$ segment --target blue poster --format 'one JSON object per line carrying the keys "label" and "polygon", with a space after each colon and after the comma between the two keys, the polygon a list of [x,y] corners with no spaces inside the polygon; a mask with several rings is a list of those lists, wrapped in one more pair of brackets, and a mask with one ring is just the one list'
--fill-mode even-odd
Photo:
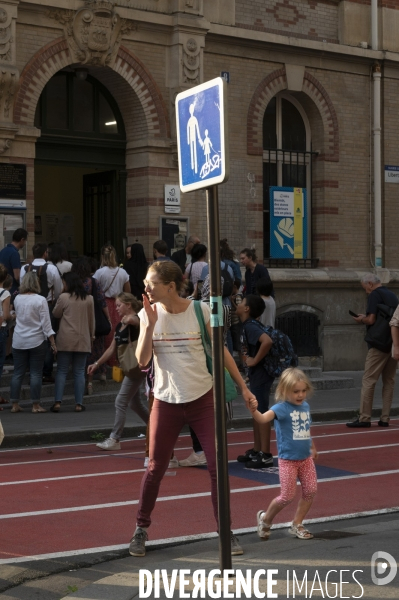
{"label": "blue poster", "polygon": [[215,185],[226,180],[226,159],[224,117],[224,85],[221,77],[179,94],[176,99],[176,110],[179,166],[180,186],[183,192]]}
{"label": "blue poster", "polygon": [[304,258],[308,258],[308,220],[307,197],[306,188],[280,187],[273,186],[269,188],[270,208],[270,258],[276,258],[291,259]]}

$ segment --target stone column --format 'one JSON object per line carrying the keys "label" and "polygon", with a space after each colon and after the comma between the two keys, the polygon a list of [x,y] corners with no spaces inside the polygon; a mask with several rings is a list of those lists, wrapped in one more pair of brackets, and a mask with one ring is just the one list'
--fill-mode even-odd
{"label": "stone column", "polygon": [[10,154],[10,149],[18,129],[13,122],[13,102],[19,79],[19,74],[16,64],[16,27],[17,11],[19,0],[5,0],[0,3],[0,159]]}

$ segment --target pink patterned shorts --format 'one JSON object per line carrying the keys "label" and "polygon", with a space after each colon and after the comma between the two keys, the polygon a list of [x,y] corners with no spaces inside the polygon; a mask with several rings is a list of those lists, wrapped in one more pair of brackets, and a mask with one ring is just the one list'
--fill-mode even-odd
{"label": "pink patterned shorts", "polygon": [[278,458],[278,461],[281,490],[280,494],[275,500],[280,506],[285,506],[292,502],[295,496],[297,488],[297,478],[300,482],[302,487],[302,498],[307,501],[313,500],[317,490],[317,477],[313,457],[302,460],[290,460]]}

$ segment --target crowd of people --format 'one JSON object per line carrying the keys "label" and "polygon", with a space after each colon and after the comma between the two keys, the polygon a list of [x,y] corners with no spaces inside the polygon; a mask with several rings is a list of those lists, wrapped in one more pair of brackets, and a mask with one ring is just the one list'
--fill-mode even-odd
{"label": "crowd of people", "polygon": [[[102,246],[99,264],[93,257],[83,256],[70,261],[64,244],[35,243],[32,248],[33,260],[21,266],[20,251],[27,242],[28,232],[17,228],[10,243],[0,253],[0,378],[10,346],[14,365],[10,389],[11,413],[21,412],[20,397],[24,378],[28,371],[32,413],[43,413],[47,410],[41,404],[42,383],[54,383],[54,402],[49,410],[58,414],[62,408],[68,372],[72,369],[76,413],[85,411],[84,396],[93,394],[93,376],[105,381],[111,368],[121,373],[121,387],[116,397],[114,425],[108,438],[96,446],[103,451],[119,450],[128,406],[147,424],[145,471],[141,485],[136,525],[129,549],[132,556],[144,556],[149,526],[163,476],[170,466],[193,467],[203,465],[208,467],[215,520],[218,526],[212,363],[210,353],[210,282],[207,249],[198,236],[190,235],[185,246],[171,255],[164,239],[153,243],[153,261],[148,261],[143,246],[137,242],[128,246],[121,265],[113,245]],[[254,248],[243,248],[238,259],[225,238],[220,244],[224,350],[226,393],[240,394],[253,417],[253,446],[236,458],[248,469],[267,469],[275,464],[270,450],[271,422],[275,424],[279,457],[280,492],[267,509],[257,513],[258,536],[268,540],[274,516],[294,499],[297,478],[302,485],[302,495],[289,532],[296,537],[307,541],[314,536],[302,525],[316,495],[317,481],[314,462],[318,454],[310,435],[311,416],[307,400],[313,391],[312,383],[294,363],[287,364],[279,373],[264,367],[275,341],[276,306],[273,285],[267,268],[259,263]],[[388,427],[399,348],[399,300],[374,274],[367,274],[360,282],[369,296],[365,315],[354,315],[355,322],[367,325],[369,350],[364,374],[359,418],[349,423],[348,427],[370,427],[374,389],[379,376],[383,378],[383,406],[379,426]],[[189,426],[192,440],[192,452],[184,460],[176,461],[174,446],[184,424]],[[231,531],[231,551],[234,556],[244,553],[236,537]],[[275,395],[276,402],[269,410],[269,396],[276,377],[280,377]],[[381,339],[381,306],[385,306],[389,318],[385,317],[385,338]],[[231,413],[231,404],[226,401],[226,410]],[[57,366],[55,378],[52,371],[56,360]]]}

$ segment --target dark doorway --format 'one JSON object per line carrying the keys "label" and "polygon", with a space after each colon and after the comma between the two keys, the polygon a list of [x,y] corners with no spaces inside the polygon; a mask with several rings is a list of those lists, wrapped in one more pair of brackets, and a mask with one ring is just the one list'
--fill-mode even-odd
{"label": "dark doorway", "polygon": [[318,339],[318,329],[320,322],[316,315],[303,311],[290,311],[284,313],[277,317],[276,322],[276,328],[282,331],[290,337],[295,351],[298,356],[321,356],[321,350]]}

